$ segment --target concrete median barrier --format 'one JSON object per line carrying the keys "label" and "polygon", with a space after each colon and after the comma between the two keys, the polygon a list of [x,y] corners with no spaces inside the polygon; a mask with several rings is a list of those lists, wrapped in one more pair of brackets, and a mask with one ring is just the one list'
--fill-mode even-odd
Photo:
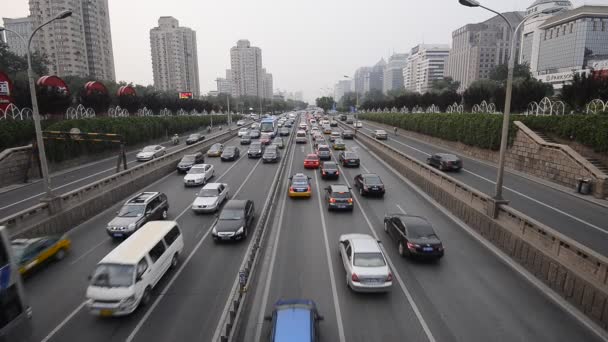
{"label": "concrete median barrier", "polygon": [[[500,249],[605,330],[608,328],[608,258],[567,237],[553,229],[504,204],[495,206],[491,197],[383,143],[360,131],[356,135],[356,139],[388,164],[482,236]],[[496,208],[497,213],[492,213],[490,208]]]}

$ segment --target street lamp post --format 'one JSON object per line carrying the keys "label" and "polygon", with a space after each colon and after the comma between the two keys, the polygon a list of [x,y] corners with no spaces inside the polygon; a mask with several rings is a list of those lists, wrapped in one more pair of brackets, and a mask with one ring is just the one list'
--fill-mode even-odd
{"label": "street lamp post", "polygon": [[529,19],[543,14],[552,13],[562,9],[556,8],[550,8],[523,18],[523,20],[514,28],[507,18],[503,14],[482,5],[477,0],[459,0],[459,3],[468,7],[480,7],[498,15],[507,23],[510,33],[508,68],[506,88],[506,92],[503,119],[497,176],[495,192],[489,213],[496,218],[498,213],[497,207],[501,204],[505,204],[509,202],[503,199],[503,194],[504,169],[509,130],[512,93],[513,78],[515,62],[515,52],[517,33],[520,27]]}
{"label": "street lamp post", "polygon": [[51,19],[43,23],[34,29],[26,41],[26,39],[18,33],[12,30],[0,27],[0,32],[5,31],[11,32],[21,39],[25,46],[27,44],[27,58],[28,68],[27,70],[32,104],[33,116],[37,146],[41,168],[43,185],[47,200],[53,197],[46,156],[42,134],[39,111],[35,86],[34,73],[32,68],[31,55],[31,45],[32,39],[36,32],[45,26],[56,20],[64,19],[72,15],[72,10],[67,10],[61,12]]}

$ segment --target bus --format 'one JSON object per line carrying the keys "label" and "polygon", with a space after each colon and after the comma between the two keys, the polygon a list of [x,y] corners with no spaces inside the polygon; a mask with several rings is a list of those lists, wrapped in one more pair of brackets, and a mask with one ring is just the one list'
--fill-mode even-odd
{"label": "bus", "polygon": [[9,238],[5,227],[0,226],[0,342],[13,342],[30,341],[32,329],[31,324],[31,309],[26,301],[24,291],[16,261],[13,255]]}
{"label": "bus", "polygon": [[277,119],[274,115],[270,117],[262,119],[261,123],[260,124],[260,132],[263,133],[270,133],[271,136],[274,140],[274,138],[278,133],[278,126]]}

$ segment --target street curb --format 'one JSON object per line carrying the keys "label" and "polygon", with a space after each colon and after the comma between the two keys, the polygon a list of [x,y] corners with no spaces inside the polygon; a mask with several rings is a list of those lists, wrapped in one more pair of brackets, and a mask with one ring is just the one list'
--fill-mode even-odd
{"label": "street curb", "polygon": [[[608,200],[597,199],[589,196],[584,196],[576,193],[566,187],[517,170],[514,170],[510,168],[505,168],[506,172],[519,177],[524,178],[552,189],[580,199],[596,205],[608,208]],[[432,143],[413,137],[404,135],[408,139],[410,139],[422,144],[430,145],[436,148],[454,153],[456,151],[452,151],[442,146],[438,146]],[[456,152],[464,158],[472,160],[479,163],[490,167],[497,168],[497,165],[493,163]],[[385,126],[383,128],[392,127],[384,124],[373,122],[374,125],[381,126]],[[369,123],[369,120],[363,120],[364,122]],[[401,131],[410,132],[405,130]]]}

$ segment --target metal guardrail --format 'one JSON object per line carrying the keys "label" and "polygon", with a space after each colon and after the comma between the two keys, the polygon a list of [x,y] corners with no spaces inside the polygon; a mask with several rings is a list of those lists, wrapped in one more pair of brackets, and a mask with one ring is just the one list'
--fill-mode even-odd
{"label": "metal guardrail", "polygon": [[245,305],[248,295],[247,287],[249,287],[251,278],[255,274],[260,248],[266,235],[266,227],[271,217],[277,193],[279,191],[281,183],[285,175],[285,171],[288,161],[290,152],[294,147],[293,141],[294,131],[292,130],[287,144],[287,148],[279,166],[278,176],[273,182],[270,189],[270,194],[266,202],[255,230],[254,242],[249,247],[245,255],[246,262],[244,269],[240,270],[232,287],[233,291],[229,296],[230,306],[229,310],[222,315],[219,325],[222,326],[219,342],[232,342],[234,338],[234,334],[238,327],[243,309]]}
{"label": "metal guardrail", "polygon": [[9,216],[0,220],[0,225],[6,226],[12,236],[26,232],[37,222],[47,219],[61,211],[66,211],[73,207],[120,185],[130,182],[143,175],[172,163],[177,163],[181,158],[183,154],[197,152],[203,150],[220,141],[224,141],[229,139],[236,135],[237,130],[228,130],[224,132],[192,145],[187,146],[150,161],[120,172],[73,190],[61,195],[54,199],[59,210],[55,213],[50,202],[43,202]]}

